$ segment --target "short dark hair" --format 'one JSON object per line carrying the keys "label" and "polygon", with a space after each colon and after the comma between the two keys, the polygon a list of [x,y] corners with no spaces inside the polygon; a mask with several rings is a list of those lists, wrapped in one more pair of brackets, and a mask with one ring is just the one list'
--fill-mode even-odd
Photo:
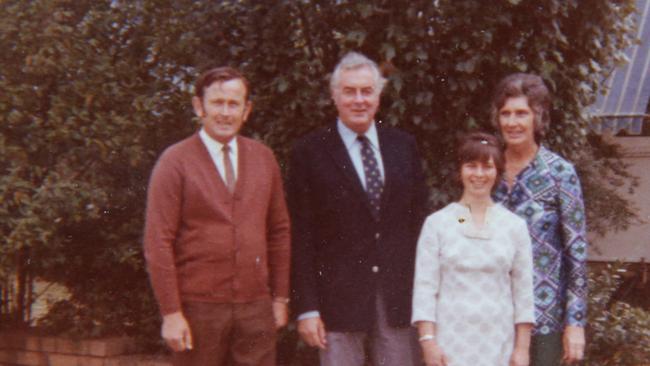
{"label": "short dark hair", "polygon": [[527,98],[528,104],[534,113],[534,136],[537,143],[541,142],[550,124],[550,114],[551,98],[550,93],[542,78],[536,74],[517,73],[506,76],[498,83],[494,91],[490,112],[490,117],[492,125],[497,131],[500,131],[499,120],[499,111],[504,105],[509,98],[514,98],[523,96]]}
{"label": "short dark hair", "polygon": [[457,156],[458,170],[460,173],[460,169],[463,164],[474,161],[480,161],[486,163],[492,158],[497,170],[497,183],[503,174],[505,169],[505,160],[502,145],[494,135],[482,132],[471,132],[461,137],[457,151]]}
{"label": "short dark hair", "polygon": [[197,79],[194,86],[194,94],[202,100],[206,89],[216,82],[224,82],[236,79],[238,79],[242,81],[246,89],[245,100],[248,100],[250,92],[249,81],[239,70],[231,67],[216,67],[203,72]]}

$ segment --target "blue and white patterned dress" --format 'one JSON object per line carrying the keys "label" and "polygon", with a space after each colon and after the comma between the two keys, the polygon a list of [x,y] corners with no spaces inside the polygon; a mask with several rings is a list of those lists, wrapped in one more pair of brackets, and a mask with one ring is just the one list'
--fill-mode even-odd
{"label": "blue and white patterned dress", "polygon": [[586,268],[587,250],[585,213],[580,183],[573,165],[541,145],[536,156],[518,175],[510,191],[504,179],[499,183],[494,196],[495,200],[526,220],[532,241],[534,265],[534,283],[536,324],[533,334],[548,334],[562,331],[566,325],[585,326],[587,301],[587,272]]}

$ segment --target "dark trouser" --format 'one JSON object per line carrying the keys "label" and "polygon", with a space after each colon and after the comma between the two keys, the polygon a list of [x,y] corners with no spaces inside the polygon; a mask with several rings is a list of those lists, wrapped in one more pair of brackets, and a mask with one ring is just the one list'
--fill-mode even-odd
{"label": "dark trouser", "polygon": [[562,340],[562,332],[554,333],[546,335],[535,335],[531,337],[530,360],[530,366],[559,366],[561,363],[563,349]]}
{"label": "dark trouser", "polygon": [[175,352],[173,356],[173,366],[275,366],[275,354],[276,332],[271,299],[240,304],[184,303],[183,308],[183,313],[189,324],[193,342],[193,349],[185,352]]}

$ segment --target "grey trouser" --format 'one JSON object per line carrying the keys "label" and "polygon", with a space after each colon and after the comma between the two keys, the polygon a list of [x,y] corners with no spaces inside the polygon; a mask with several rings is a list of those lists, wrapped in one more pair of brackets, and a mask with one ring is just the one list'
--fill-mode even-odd
{"label": "grey trouser", "polygon": [[326,338],[327,342],[327,350],[320,350],[320,366],[363,366],[367,357],[364,348],[364,344],[368,339],[370,346],[370,357],[374,366],[406,366],[422,364],[416,329],[412,327],[398,328],[390,327],[387,323],[383,298],[377,295],[377,317],[374,329],[369,332],[327,332]]}

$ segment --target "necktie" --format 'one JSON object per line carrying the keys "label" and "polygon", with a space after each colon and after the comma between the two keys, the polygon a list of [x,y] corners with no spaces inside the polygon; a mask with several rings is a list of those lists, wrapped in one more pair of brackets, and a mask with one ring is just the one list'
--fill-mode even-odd
{"label": "necktie", "polygon": [[366,191],[373,213],[375,219],[379,218],[381,195],[383,191],[383,185],[377,161],[371,147],[368,139],[364,135],[359,135],[358,140],[361,144],[361,155],[365,177]]}
{"label": "necktie", "polygon": [[226,186],[231,194],[234,192],[235,186],[235,178],[233,165],[230,156],[230,145],[224,144],[222,149],[223,155],[223,161],[225,169],[225,180]]}

